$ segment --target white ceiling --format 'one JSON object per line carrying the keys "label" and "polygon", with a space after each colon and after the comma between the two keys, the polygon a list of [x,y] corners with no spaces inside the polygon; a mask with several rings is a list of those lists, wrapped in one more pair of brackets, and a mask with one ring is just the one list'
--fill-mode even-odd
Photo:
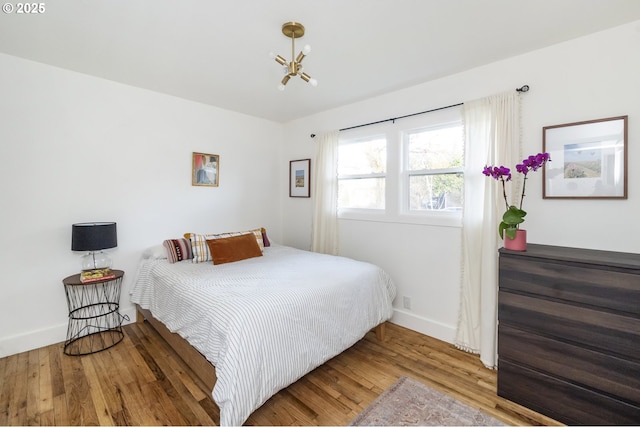
{"label": "white ceiling", "polygon": [[[45,13],[37,15],[0,14],[0,52],[280,122],[284,122],[458,72],[594,32],[640,19],[640,0],[246,0],[45,0]],[[284,93],[275,89],[283,75],[281,68],[268,54],[274,52],[291,60],[291,42],[281,32],[282,23],[294,20],[306,27],[305,37],[296,40],[296,53],[307,43],[313,49],[304,61],[305,71],[320,82],[315,88],[298,78],[290,80]]]}

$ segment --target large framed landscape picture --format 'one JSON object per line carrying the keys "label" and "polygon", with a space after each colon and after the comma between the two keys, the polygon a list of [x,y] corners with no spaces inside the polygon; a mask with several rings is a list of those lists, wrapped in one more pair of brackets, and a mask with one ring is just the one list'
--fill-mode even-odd
{"label": "large framed landscape picture", "polygon": [[543,151],[549,153],[551,160],[543,169],[543,198],[578,198],[585,199],[612,198],[627,199],[627,116],[615,117],[543,127]]}

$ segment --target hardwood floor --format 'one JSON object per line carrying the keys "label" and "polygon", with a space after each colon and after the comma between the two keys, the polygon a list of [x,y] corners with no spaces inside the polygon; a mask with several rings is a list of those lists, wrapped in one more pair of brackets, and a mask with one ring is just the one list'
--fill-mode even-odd
{"label": "hardwood floor", "polygon": [[[190,370],[158,334],[146,323],[125,325],[125,338],[121,343],[105,351],[91,355],[74,357],[64,355],[62,343],[0,359],[0,425],[213,425],[219,421],[219,412],[209,393],[202,390],[190,374]],[[378,341],[372,331],[354,346],[275,395],[251,415],[245,424],[256,425],[346,425],[381,393],[401,376],[406,375],[447,393],[509,424],[518,425],[558,425],[555,421],[496,396],[496,373],[483,367],[478,357],[461,351],[448,344],[393,324],[388,324],[386,342]]]}

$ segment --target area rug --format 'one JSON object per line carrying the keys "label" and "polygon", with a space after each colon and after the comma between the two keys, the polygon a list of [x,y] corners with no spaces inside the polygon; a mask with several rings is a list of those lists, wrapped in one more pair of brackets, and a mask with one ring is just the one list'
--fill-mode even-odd
{"label": "area rug", "polygon": [[383,393],[352,421],[350,425],[357,426],[400,426],[421,425],[460,426],[504,426],[504,423],[445,394],[429,387],[411,378],[403,376]]}

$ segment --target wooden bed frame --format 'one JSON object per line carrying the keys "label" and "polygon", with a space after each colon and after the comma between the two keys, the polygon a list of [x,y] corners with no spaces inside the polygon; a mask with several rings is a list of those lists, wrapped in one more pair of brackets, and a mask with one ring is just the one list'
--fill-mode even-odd
{"label": "wooden bed frame", "polygon": [[[136,320],[139,324],[146,320],[151,325],[176,352],[191,369],[202,382],[201,387],[206,393],[210,394],[216,382],[215,368],[199,351],[194,348],[184,339],[177,334],[172,332],[160,321],[154,318],[150,311],[142,308],[136,304]],[[385,321],[374,328],[377,340],[384,341],[385,337]]]}

